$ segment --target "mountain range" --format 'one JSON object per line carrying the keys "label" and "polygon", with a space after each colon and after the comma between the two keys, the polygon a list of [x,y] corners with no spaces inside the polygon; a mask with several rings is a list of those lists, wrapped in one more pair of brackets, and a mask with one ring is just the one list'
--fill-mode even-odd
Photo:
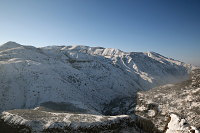
{"label": "mountain range", "polygon": [[[75,113],[95,115],[114,115],[133,114],[138,90],[139,91],[146,91],[155,87],[171,83],[176,83],[188,79],[192,70],[196,68],[191,65],[166,57],[154,52],[125,52],[118,49],[98,47],[80,46],[82,45],[72,46],[49,46],[37,48],[32,46],[21,45],[14,42],[8,42],[0,46],[0,111],[19,109],[29,109],[46,111],[50,112]],[[110,119],[106,117],[105,119]]]}

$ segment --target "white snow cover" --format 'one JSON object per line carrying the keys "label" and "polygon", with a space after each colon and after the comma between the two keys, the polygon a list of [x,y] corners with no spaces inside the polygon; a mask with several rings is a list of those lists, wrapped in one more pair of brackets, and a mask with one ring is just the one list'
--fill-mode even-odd
{"label": "white snow cover", "polygon": [[50,101],[57,102],[69,102],[74,103],[78,102],[80,106],[83,106],[95,111],[100,112],[104,103],[108,103],[113,99],[117,97],[130,97],[136,94],[137,90],[142,90],[149,89],[156,86],[177,81],[177,79],[183,79],[187,78],[189,72],[192,68],[192,66],[176,60],[170,59],[153,52],[141,53],[143,52],[124,52],[117,49],[97,47],[79,46],[51,46],[39,48],[21,45],[14,42],[9,42],[0,46],[0,111],[18,108],[33,108],[44,102]]}
{"label": "white snow cover", "polygon": [[92,114],[83,114],[63,113],[54,113],[42,111],[30,110],[13,110],[10,112],[2,112],[2,119],[6,122],[10,124],[17,125],[23,125],[31,128],[32,132],[41,132],[46,129],[56,128],[63,129],[67,127],[74,128],[72,129],[77,129],[81,127],[88,128],[92,126],[99,126],[110,125],[114,123],[120,123],[120,121],[125,120],[135,121],[135,116],[122,115],[114,116],[90,115]]}
{"label": "white snow cover", "polygon": [[186,120],[181,118],[178,116],[174,114],[171,114],[170,117],[171,119],[169,123],[168,124],[168,128],[166,132],[167,133],[200,133],[199,129],[198,131],[197,128],[189,125]]}

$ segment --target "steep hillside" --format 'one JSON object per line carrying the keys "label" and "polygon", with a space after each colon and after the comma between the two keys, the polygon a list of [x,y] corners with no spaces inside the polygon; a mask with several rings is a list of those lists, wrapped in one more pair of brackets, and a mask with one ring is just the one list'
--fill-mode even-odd
{"label": "steep hillside", "polygon": [[[192,73],[190,79],[187,80],[183,82],[175,84],[170,84],[158,87],[155,88],[148,91],[140,92],[138,94],[137,104],[135,112],[139,116],[147,118],[152,121],[157,128],[161,131],[168,130],[167,133],[172,133],[178,131],[186,133],[199,133],[199,132],[200,131],[196,130],[196,132],[194,127],[190,127],[189,124],[196,127],[195,128],[200,129],[200,69],[195,69]],[[170,119],[168,119],[169,117],[170,115]],[[173,115],[176,114],[177,116]],[[171,120],[170,122],[168,121]]]}
{"label": "steep hillside", "polygon": [[172,59],[170,59],[153,52],[141,53],[143,52],[124,52],[117,49],[82,46],[52,46],[37,48],[30,46],[24,46],[13,42],[9,42],[0,46],[0,111],[18,108],[32,108],[36,107],[42,103],[50,101],[55,102],[65,102],[73,104],[77,107],[89,110],[95,114],[103,113],[102,112],[104,105],[109,103],[116,98],[133,98],[138,90],[147,90],[155,86],[174,82],[188,78],[188,73],[193,67]]}

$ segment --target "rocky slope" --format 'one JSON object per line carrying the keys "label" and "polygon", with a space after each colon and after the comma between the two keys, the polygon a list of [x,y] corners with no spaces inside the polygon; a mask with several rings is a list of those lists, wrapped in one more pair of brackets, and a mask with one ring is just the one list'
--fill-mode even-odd
{"label": "rocky slope", "polygon": [[139,128],[139,118],[133,115],[131,116],[126,115],[110,116],[96,115],[86,114],[64,113],[49,112],[45,111],[35,110],[10,110],[12,111],[3,112],[1,117],[0,126],[0,131],[3,132],[7,132],[12,133],[21,132],[25,133],[34,132],[38,133],[39,132],[64,133],[92,133],[97,132],[101,133],[114,132],[129,132],[138,133],[140,132],[145,133],[144,131]]}
{"label": "rocky slope", "polygon": [[[175,132],[179,130],[181,132],[185,132],[189,133],[191,129],[191,132],[199,133],[199,131],[194,131],[195,128],[200,129],[200,74],[200,69],[193,70],[193,71],[190,79],[180,83],[174,84],[170,84],[158,87],[155,88],[148,91],[138,93],[137,104],[135,112],[139,116],[147,118],[152,121],[157,128],[161,131],[169,130],[167,132],[169,133],[174,131]],[[188,126],[189,124],[193,126],[195,126],[193,127]],[[171,114],[176,114],[177,116],[173,115]],[[168,118],[170,118],[170,124]]]}
{"label": "rocky slope", "polygon": [[16,109],[2,112],[0,116],[0,132],[17,133],[31,133],[29,132],[36,133],[41,133],[39,132],[47,133],[51,132],[52,133],[59,133],[57,132],[64,133],[104,133],[141,133],[158,132],[158,131],[150,120],[134,115],[135,114],[129,115],[120,115],[112,116],[98,115],[94,115],[87,111],[76,107],[72,104],[60,103],[47,102],[34,109]]}
{"label": "rocky slope", "polygon": [[[199,121],[200,111],[199,105],[200,103],[200,94],[199,90],[200,82],[199,83],[200,75],[200,69],[198,70],[194,70],[192,74],[190,79],[181,83],[167,85],[158,87],[148,91],[138,93],[138,100],[137,105],[135,108],[135,114],[127,115],[106,116],[104,115],[92,115],[92,112],[77,107],[70,103],[61,103],[47,102],[42,104],[38,107],[34,109],[21,109],[6,111],[3,112],[0,117],[0,132],[9,132],[13,133],[20,132],[54,132],[52,133],[62,132],[87,133],[85,132],[113,133],[117,132],[122,133],[160,133],[164,132],[169,133],[200,133]],[[123,99],[122,102],[127,100],[128,99]],[[113,111],[111,107],[111,112]]]}

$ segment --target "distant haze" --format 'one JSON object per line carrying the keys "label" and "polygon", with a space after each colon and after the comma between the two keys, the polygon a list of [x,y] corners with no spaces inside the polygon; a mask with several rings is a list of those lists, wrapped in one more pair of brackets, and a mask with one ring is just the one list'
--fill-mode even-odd
{"label": "distant haze", "polygon": [[126,51],[153,51],[178,60],[200,66],[200,19],[199,15],[200,11],[200,0],[151,0],[100,0],[34,0],[5,0],[1,0],[0,9],[0,45],[8,41],[13,41],[25,45],[33,45],[39,47],[49,45],[77,45],[100,46],[108,48],[117,48]]}

